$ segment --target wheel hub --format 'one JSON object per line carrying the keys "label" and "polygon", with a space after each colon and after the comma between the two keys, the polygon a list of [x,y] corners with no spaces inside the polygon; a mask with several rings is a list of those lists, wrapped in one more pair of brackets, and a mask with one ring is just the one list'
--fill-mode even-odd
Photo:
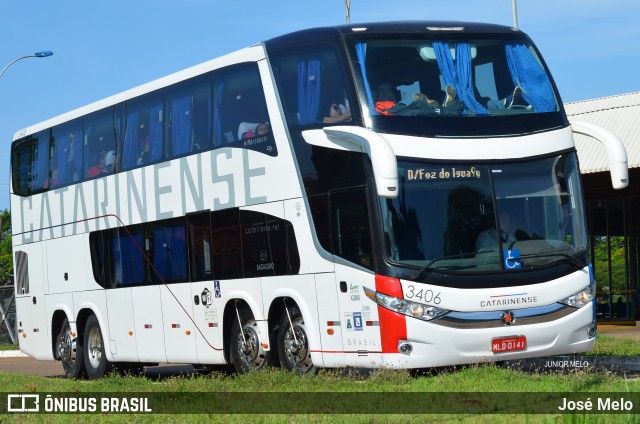
{"label": "wheel hub", "polygon": [[75,345],[74,340],[69,333],[66,332],[59,335],[57,343],[57,350],[59,357],[62,361],[69,361],[74,359],[75,349]]}
{"label": "wheel hub", "polygon": [[245,328],[243,333],[244,337],[243,338],[241,334],[239,338],[239,346],[240,354],[244,362],[250,363],[254,362],[258,356],[259,352],[259,341],[257,333],[251,328]]}
{"label": "wheel hub", "polygon": [[294,325],[293,331],[295,332],[295,339],[293,336],[293,332],[289,332],[290,336],[286,342],[287,350],[293,360],[294,361],[299,364],[305,360],[308,353],[306,335],[304,331],[298,325]]}
{"label": "wheel hub", "polygon": [[102,355],[101,356],[102,346],[102,338],[100,334],[99,329],[93,327],[88,338],[88,343],[89,361],[94,368],[98,367],[100,363]]}

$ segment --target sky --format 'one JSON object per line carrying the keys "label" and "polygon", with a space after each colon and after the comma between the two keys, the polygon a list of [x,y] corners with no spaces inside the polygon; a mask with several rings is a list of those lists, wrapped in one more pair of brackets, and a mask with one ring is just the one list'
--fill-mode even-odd
{"label": "sky", "polygon": [[[54,51],[52,57],[24,59],[13,64],[0,79],[0,211],[9,208],[10,144],[18,130],[120,92],[219,56],[286,33],[306,28],[344,24],[346,20],[344,0],[112,0],[100,2],[81,0],[66,0],[61,2],[0,0],[0,69],[17,57],[45,50]],[[640,91],[640,0],[517,0],[518,26],[533,39],[549,66],[563,101],[569,102]],[[351,23],[396,20],[457,20],[513,25],[511,0],[351,0]]]}

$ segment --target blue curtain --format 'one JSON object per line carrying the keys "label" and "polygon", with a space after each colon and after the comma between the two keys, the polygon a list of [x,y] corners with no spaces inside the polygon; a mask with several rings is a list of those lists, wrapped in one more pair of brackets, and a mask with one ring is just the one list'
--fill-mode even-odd
{"label": "blue curtain", "polygon": [[[51,164],[51,172],[56,168],[58,169],[58,185],[64,185],[72,181],[69,175],[70,162],[68,152],[70,148],[69,144],[70,134],[66,134],[58,137],[54,137],[53,159],[56,163]],[[55,181],[50,181],[49,187],[55,186]]]}
{"label": "blue curtain", "polygon": [[159,282],[163,280],[166,282],[186,280],[186,242],[184,228],[181,224],[176,226],[159,228],[153,231],[154,248],[152,262],[159,275],[153,273],[152,280]]}
{"label": "blue curtain", "polygon": [[33,192],[41,191],[44,185],[45,181],[47,181],[49,174],[49,135],[48,131],[46,134],[39,137],[37,141],[36,150],[33,164],[31,186]]}
{"label": "blue curtain", "polygon": [[298,99],[299,124],[309,124],[316,123],[319,109],[321,83],[320,76],[321,64],[319,59],[300,59],[298,63]]}
{"label": "blue curtain", "polygon": [[357,42],[356,45],[356,51],[359,62],[365,90],[366,94],[367,94],[368,104],[370,110],[370,114],[375,115],[380,114],[376,111],[369,83],[366,70],[366,47],[367,47],[365,42]]}
{"label": "blue curtain", "polygon": [[224,82],[219,82],[216,86],[215,96],[214,115],[215,140],[214,143],[216,147],[222,145],[223,138],[223,134],[221,116],[221,105],[223,98],[224,91],[225,87]]}
{"label": "blue curtain", "polygon": [[532,107],[535,112],[551,112],[557,110],[556,104],[552,87],[547,75],[544,69],[524,44],[506,44],[506,56],[509,69],[514,85],[522,88],[524,98]]}
{"label": "blue curtain", "polygon": [[112,239],[111,246],[113,261],[113,274],[115,278],[117,286],[128,286],[136,284],[142,284],[144,281],[144,275],[145,261],[140,250],[143,246],[142,241],[142,234],[138,231],[134,232],[130,235],[126,230],[119,230]]}
{"label": "blue curtain", "polygon": [[186,154],[191,151],[191,147],[192,95],[181,98],[177,98],[172,101],[172,120],[171,125],[172,131],[173,151],[173,155],[178,156]]}
{"label": "blue curtain", "polygon": [[162,103],[150,107],[149,128],[150,150],[150,161],[155,162],[162,158],[163,150],[163,124],[162,119],[163,107]]}
{"label": "blue curtain", "polygon": [[79,180],[82,176],[83,162],[83,146],[84,142],[82,129],[79,128],[72,131],[74,135],[74,139],[73,146],[70,146],[70,149],[73,153],[73,158],[69,161],[70,175],[71,179],[75,182]]}
{"label": "blue curtain", "polygon": [[[83,172],[78,172],[80,177],[87,177],[87,173],[88,169],[96,164],[97,156],[100,152],[94,152],[94,157],[91,156],[91,152],[89,148],[88,143],[85,146],[84,139],[80,140],[76,139],[74,144],[78,144],[78,140],[79,141],[83,152],[82,156],[84,160],[83,165],[79,168]],[[84,129],[84,135],[88,140],[91,136],[93,131],[93,125],[87,125]]]}
{"label": "blue curtain", "polygon": [[[74,136],[74,145],[70,147],[71,133],[69,132],[65,132],[59,136],[55,136],[55,142],[54,153],[56,162],[52,168],[58,167],[58,185],[65,185],[73,181],[74,163],[75,158],[73,150],[75,147],[75,133]],[[55,182],[51,182],[50,187],[55,184]]]}
{"label": "blue curtain", "polygon": [[139,128],[140,126],[140,110],[135,110],[137,111],[130,112],[127,117],[127,127],[124,139],[124,153],[123,162],[125,169],[127,169],[136,166],[138,156],[140,152]]}
{"label": "blue curtain", "polygon": [[471,53],[470,47],[468,43],[456,43],[456,60],[454,62],[447,42],[434,42],[433,45],[439,67],[446,85],[452,85],[456,89],[459,100],[464,104],[466,108],[477,114],[488,114],[488,110],[476,100],[473,88],[472,74]]}

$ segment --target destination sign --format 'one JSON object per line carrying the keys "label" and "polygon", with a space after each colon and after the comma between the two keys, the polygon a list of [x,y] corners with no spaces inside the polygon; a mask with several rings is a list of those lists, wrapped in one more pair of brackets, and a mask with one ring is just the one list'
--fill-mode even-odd
{"label": "destination sign", "polygon": [[406,174],[408,181],[441,180],[477,179],[481,177],[480,169],[473,167],[450,167],[428,168],[415,168],[406,170]]}

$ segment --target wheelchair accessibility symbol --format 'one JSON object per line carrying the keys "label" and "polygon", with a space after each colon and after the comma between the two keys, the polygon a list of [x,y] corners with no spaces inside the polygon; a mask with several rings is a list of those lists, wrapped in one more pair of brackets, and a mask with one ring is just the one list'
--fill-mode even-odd
{"label": "wheelchair accessibility symbol", "polygon": [[511,249],[503,251],[504,255],[504,261],[505,269],[509,270],[512,269],[521,269],[522,265],[520,258],[520,249]]}

